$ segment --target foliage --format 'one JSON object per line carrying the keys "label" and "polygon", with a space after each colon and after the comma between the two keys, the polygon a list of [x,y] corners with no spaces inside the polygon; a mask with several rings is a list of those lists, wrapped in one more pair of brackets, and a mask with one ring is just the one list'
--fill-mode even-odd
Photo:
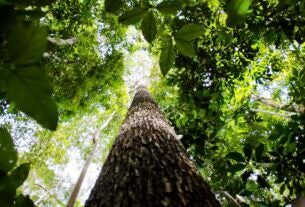
{"label": "foliage", "polygon": [[[115,112],[115,119],[104,132],[107,138],[101,147],[100,163],[109,148],[126,110],[128,88],[124,85],[125,54],[139,49],[149,50],[152,60],[158,60],[151,73],[151,90],[160,106],[174,126],[190,156],[196,163],[224,206],[230,206],[232,201],[227,199],[222,192],[227,192],[242,206],[290,206],[297,198],[305,196],[304,135],[304,79],[305,3],[300,0],[209,0],[182,0],[144,1],[132,0],[78,1],[29,1],[9,0],[0,2],[0,33],[1,37],[0,67],[1,115],[14,114],[15,123],[21,120],[25,114],[47,129],[58,130],[54,132],[44,130],[35,125],[35,141],[28,152],[21,153],[22,162],[30,161],[32,167],[27,186],[35,192],[43,191],[36,185],[38,180],[48,189],[63,189],[60,196],[55,193],[49,193],[48,197],[41,199],[40,193],[32,194],[32,199],[44,205],[62,205],[70,190],[60,186],[53,166],[66,164],[69,159],[68,149],[79,149],[82,159],[91,150],[84,140],[98,124],[103,123],[108,116]],[[21,185],[29,166],[16,168],[17,153],[8,132],[4,131],[0,143],[8,147],[0,157],[2,176]],[[15,196],[15,186],[11,192],[11,201],[15,199],[16,204],[30,202],[26,196]],[[143,37],[134,36],[130,39],[126,32],[133,27],[142,33]]]}
{"label": "foliage", "polygon": [[2,206],[6,207],[13,206],[15,201],[17,206],[34,206],[33,202],[29,198],[24,196],[21,194],[17,196],[16,193],[16,189],[20,187],[26,179],[28,175],[30,168],[29,164],[27,163],[22,164],[17,167],[16,165],[17,157],[17,153],[14,147],[13,141],[9,133],[6,128],[0,128],[0,167],[1,165],[0,172],[0,202]]}

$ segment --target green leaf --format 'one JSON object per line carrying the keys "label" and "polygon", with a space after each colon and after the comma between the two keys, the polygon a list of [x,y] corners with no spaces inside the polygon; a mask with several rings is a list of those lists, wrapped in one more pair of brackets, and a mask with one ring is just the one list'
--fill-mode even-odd
{"label": "green leaf", "polygon": [[34,203],[33,202],[28,195],[26,196],[25,196],[21,194],[16,198],[16,207],[35,207]]}
{"label": "green leaf", "polygon": [[17,152],[14,145],[13,141],[9,133],[6,128],[2,127],[0,127],[0,171],[7,172],[8,172],[15,166],[17,159]]}
{"label": "green leaf", "polygon": [[261,188],[268,188],[269,189],[271,187],[267,181],[265,180],[266,179],[261,176],[259,174],[257,177],[257,182]]}
{"label": "green leaf", "polygon": [[226,158],[232,159],[238,162],[245,162],[245,159],[242,154],[241,154],[237,152],[231,152],[225,156],[228,157]]}
{"label": "green leaf", "polygon": [[227,15],[228,13],[227,24],[228,26],[233,27],[244,22],[245,18],[247,15],[249,11],[250,5],[251,7],[252,0],[231,0],[230,4],[229,5]]}
{"label": "green leaf", "polygon": [[172,38],[171,36],[169,37],[163,38],[162,45],[161,53],[159,63],[162,74],[165,76],[168,72],[173,66],[174,65],[175,57],[176,53],[173,44]]}
{"label": "green leaf", "polygon": [[190,57],[192,57],[196,56],[196,53],[194,49],[192,44],[191,43],[181,39],[176,39],[176,46],[179,52],[184,55]]}
{"label": "green leaf", "polygon": [[259,162],[260,162],[264,151],[264,144],[261,144],[256,148],[255,153],[256,161]]}
{"label": "green leaf", "polygon": [[10,176],[11,176],[14,181],[15,186],[17,189],[20,185],[21,186],[28,176],[30,168],[30,164],[28,163],[24,163],[22,164],[12,172]]}
{"label": "green leaf", "polygon": [[129,11],[128,11],[120,16],[118,20],[119,20],[120,23],[127,25],[135,24],[141,20],[145,14],[147,12],[148,8],[135,8]]}
{"label": "green leaf", "polygon": [[248,144],[245,144],[243,148],[243,152],[245,156],[247,159],[248,162],[251,158],[252,156],[252,146],[251,145],[247,143]]}
{"label": "green leaf", "polygon": [[186,41],[190,41],[195,39],[199,37],[204,34],[204,30],[203,26],[196,24],[189,24],[185,25],[173,35],[177,39],[181,39]]}
{"label": "green leaf", "polygon": [[245,182],[246,182],[249,177],[250,177],[253,172],[252,170],[248,170],[244,172],[241,176],[241,177],[244,183]]}
{"label": "green leaf", "polygon": [[156,37],[157,31],[157,27],[155,17],[153,12],[151,11],[149,11],[145,16],[141,24],[141,28],[143,35],[147,42],[151,43]]}
{"label": "green leaf", "polygon": [[43,70],[41,70],[35,66],[27,66],[29,67],[20,68],[16,70],[12,70],[9,75],[7,79],[7,95],[9,99],[16,103],[17,108],[33,118],[39,123],[43,126],[49,129],[54,130],[56,129],[58,120],[58,114],[57,107],[51,95],[52,91],[51,86]]}
{"label": "green leaf", "polygon": [[36,62],[40,60],[46,48],[47,42],[47,32],[45,28],[32,25],[33,24],[27,24],[19,23],[13,28],[9,36],[8,40],[8,44],[9,54],[11,59],[15,64],[20,65],[31,64]]}
{"label": "green leaf", "polygon": [[112,13],[113,13],[120,9],[120,8],[123,4],[123,0],[105,0],[104,4],[105,8],[106,11]]}
{"label": "green leaf", "polygon": [[235,164],[231,166],[230,167],[228,171],[232,173],[233,174],[234,174],[239,171],[243,170],[246,166],[245,164],[237,163],[239,164]]}
{"label": "green leaf", "polygon": [[16,194],[16,189],[12,177],[6,174],[0,176],[0,201],[1,207],[3,206],[7,206],[9,207],[13,206],[15,194]]}
{"label": "green leaf", "polygon": [[157,10],[159,10],[162,14],[166,15],[171,14],[176,14],[177,12],[178,11],[182,9],[183,8],[183,4],[181,0],[166,0],[162,2],[157,5]]}

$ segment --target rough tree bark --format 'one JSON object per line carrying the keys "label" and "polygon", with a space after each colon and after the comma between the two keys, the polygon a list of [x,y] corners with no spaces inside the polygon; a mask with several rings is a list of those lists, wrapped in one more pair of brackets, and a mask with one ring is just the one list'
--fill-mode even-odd
{"label": "rough tree bark", "polygon": [[163,207],[181,207],[185,206],[192,207],[209,207],[220,206],[214,195],[210,190],[207,184],[200,175],[194,164],[188,158],[182,145],[170,124],[164,117],[162,113],[144,86],[139,86],[126,118],[123,124],[93,189],[85,205],[87,207]]}

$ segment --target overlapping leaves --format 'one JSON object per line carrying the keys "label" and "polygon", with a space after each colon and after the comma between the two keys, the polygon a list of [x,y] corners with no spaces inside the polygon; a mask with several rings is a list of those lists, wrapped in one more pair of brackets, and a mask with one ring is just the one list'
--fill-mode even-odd
{"label": "overlapping leaves", "polygon": [[46,48],[47,43],[46,39],[47,33],[45,28],[28,23],[24,23],[20,22],[13,27],[8,37],[8,50],[10,61],[14,65],[14,69],[4,69],[6,75],[2,85],[2,90],[6,92],[8,100],[14,102],[18,109],[32,117],[43,126],[51,130],[55,130],[58,122],[58,114],[57,107],[52,97],[52,87],[46,75],[43,70],[39,68],[38,63],[42,56],[42,55]]}
{"label": "overlapping leaves", "polygon": [[7,207],[14,206],[14,202],[17,202],[16,206],[34,206],[33,202],[29,198],[22,195],[16,196],[16,189],[21,186],[28,176],[30,168],[30,166],[27,162],[16,167],[17,157],[17,152],[14,145],[13,141],[9,133],[6,128],[0,126],[0,202],[1,206]]}
{"label": "overlapping leaves", "polygon": [[[183,55],[187,56],[191,58],[196,57],[196,52],[193,47],[191,41],[199,37],[204,33],[204,29],[201,25],[192,23],[190,24],[184,25],[181,29],[176,32],[169,31],[169,32],[164,34],[164,30],[158,33],[157,21],[161,21],[156,18],[156,16],[159,12],[165,16],[171,15],[175,15],[178,11],[182,9],[184,5],[182,1],[178,0],[165,0],[154,6],[148,3],[143,6],[139,6],[132,9],[124,12],[120,15],[118,19],[122,24],[129,25],[136,24],[141,21],[141,30],[143,35],[147,42],[152,43],[156,39],[158,34],[161,36],[162,45],[159,63],[162,74],[165,76],[168,72],[173,66],[175,61],[176,54],[176,49]],[[110,8],[110,1],[105,1],[105,9],[110,12],[117,11],[121,5],[118,1],[114,1],[116,6],[114,8]]]}

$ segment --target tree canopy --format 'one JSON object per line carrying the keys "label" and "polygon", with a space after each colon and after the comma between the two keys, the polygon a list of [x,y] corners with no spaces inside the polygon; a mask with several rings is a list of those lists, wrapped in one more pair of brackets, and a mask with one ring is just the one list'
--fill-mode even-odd
{"label": "tree canopy", "polygon": [[134,85],[140,81],[144,81],[167,118],[171,121],[190,157],[194,161],[223,206],[290,206],[305,195],[305,67],[305,2],[300,0],[158,0],[107,0],[103,1],[91,0],[0,0],[0,121],[0,206],[65,206],[79,172],[70,172],[79,168],[90,152],[92,132],[101,130],[98,150],[87,182],[76,205],[81,207],[93,184],[99,169],[104,161],[134,93]]}

